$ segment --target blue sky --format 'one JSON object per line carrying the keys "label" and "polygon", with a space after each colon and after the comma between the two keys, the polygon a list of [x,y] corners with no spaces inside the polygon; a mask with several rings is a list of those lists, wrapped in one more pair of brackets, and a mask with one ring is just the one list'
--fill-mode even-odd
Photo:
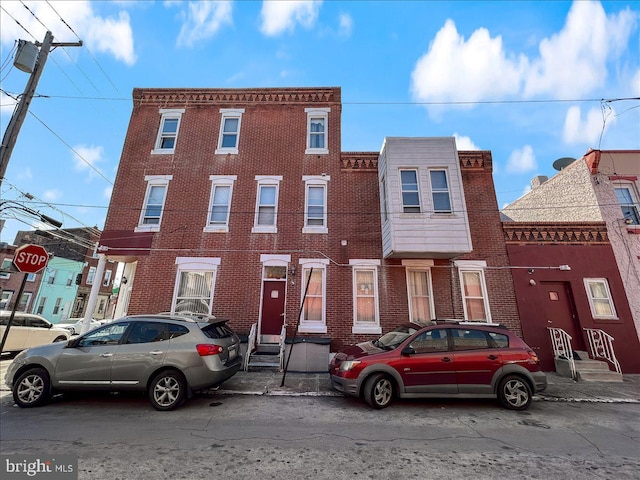
{"label": "blue sky", "polygon": [[[638,1],[576,2],[550,1],[445,2],[429,1],[223,1],[219,2],[155,1],[4,1],[0,4],[1,60],[1,129],[4,134],[17,97],[24,89],[29,76],[12,66],[15,40],[42,41],[48,28],[58,42],[85,42],[83,47],[56,48],[50,56],[15,147],[0,192],[2,200],[15,200],[63,222],[63,227],[103,226],[131,111],[133,87],[206,87],[210,88],[312,86],[342,86],[342,151],[379,151],[385,136],[456,136],[459,148],[492,150],[498,203],[501,207],[524,194],[533,175],[553,175],[552,162],[559,157],[580,157],[590,149],[640,149],[640,100],[602,102],[598,99],[640,98],[639,5]],[[36,223],[12,208],[1,213],[6,222],[0,241],[13,242],[16,231],[39,227]]]}

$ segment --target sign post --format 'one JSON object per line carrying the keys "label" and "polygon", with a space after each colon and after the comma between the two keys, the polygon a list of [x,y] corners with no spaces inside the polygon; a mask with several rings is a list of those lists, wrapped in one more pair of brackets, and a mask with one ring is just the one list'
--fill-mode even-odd
{"label": "sign post", "polygon": [[20,246],[15,252],[13,262],[15,266],[19,271],[24,273],[23,279],[17,295],[17,299],[13,307],[4,332],[0,345],[0,353],[2,353],[12,323],[14,318],[17,307],[23,294],[28,275],[32,273],[34,274],[39,272],[46,267],[49,260],[49,255],[45,248],[39,245],[31,244]]}

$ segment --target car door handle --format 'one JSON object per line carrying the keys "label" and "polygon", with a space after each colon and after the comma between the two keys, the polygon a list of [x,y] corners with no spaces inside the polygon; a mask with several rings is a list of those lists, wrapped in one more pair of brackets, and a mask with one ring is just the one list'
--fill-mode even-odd
{"label": "car door handle", "polygon": [[495,355],[489,355],[487,358],[491,360],[497,360],[499,357]]}
{"label": "car door handle", "polygon": [[103,353],[99,356],[104,357],[111,357],[114,355],[111,353]]}
{"label": "car door handle", "polygon": [[150,352],[151,355],[159,355],[163,353],[163,351],[155,350]]}
{"label": "car door handle", "polygon": [[443,357],[442,359],[441,357],[441,361],[447,363],[452,361],[453,359],[449,357]]}

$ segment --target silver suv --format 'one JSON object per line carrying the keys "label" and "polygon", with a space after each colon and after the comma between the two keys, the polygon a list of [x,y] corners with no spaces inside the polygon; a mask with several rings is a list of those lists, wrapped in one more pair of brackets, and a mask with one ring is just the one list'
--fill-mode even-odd
{"label": "silver suv", "polygon": [[43,405],[57,392],[101,390],[116,391],[134,390],[146,392],[151,403],[157,410],[171,410],[181,405],[192,392],[216,386],[233,376],[242,366],[239,337],[226,325],[226,320],[210,318],[208,322],[201,322],[185,316],[160,314],[124,317],[69,341],[31,348],[17,355],[7,370],[6,383],[12,391],[15,404],[25,408]]}

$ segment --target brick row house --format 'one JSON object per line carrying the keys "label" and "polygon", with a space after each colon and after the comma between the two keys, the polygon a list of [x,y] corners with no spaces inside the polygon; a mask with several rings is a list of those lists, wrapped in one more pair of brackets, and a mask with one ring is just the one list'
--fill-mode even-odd
{"label": "brick row house", "polygon": [[[132,112],[100,246],[107,259],[126,262],[115,315],[189,311],[228,318],[235,331],[246,335],[255,323],[260,344],[279,342],[282,324],[286,322],[286,335],[308,344],[327,342],[332,352],[345,343],[368,340],[408,320],[423,321],[438,318],[500,322],[521,334],[513,283],[492,178],[492,160],[490,151],[458,152],[453,138],[385,138],[380,152],[341,152],[341,89],[332,88],[205,89],[134,89]],[[327,368],[327,355],[318,362],[301,366],[306,371]]]}

